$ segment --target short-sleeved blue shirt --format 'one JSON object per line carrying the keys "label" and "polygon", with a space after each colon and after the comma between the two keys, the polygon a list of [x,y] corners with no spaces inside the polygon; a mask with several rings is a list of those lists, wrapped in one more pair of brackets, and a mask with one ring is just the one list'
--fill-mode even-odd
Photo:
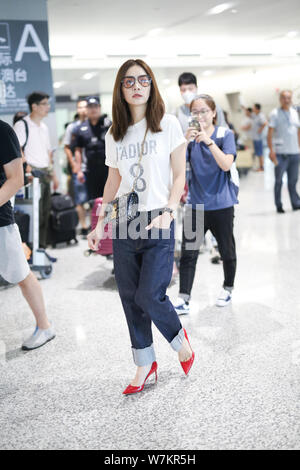
{"label": "short-sleeved blue shirt", "polygon": [[[203,204],[205,211],[219,210],[231,207],[239,202],[237,198],[239,186],[238,174],[234,162],[230,171],[225,172],[219,167],[210,150],[203,142],[199,143],[193,141],[188,145],[187,156],[191,168],[189,182],[189,190],[187,203],[196,208],[196,204]],[[213,134],[211,138],[224,153],[233,155],[236,160],[236,146],[233,132],[227,128],[216,126]]]}
{"label": "short-sleeved blue shirt", "polygon": [[300,125],[298,113],[296,109],[292,108],[288,111],[286,111],[281,108],[277,108],[272,111],[270,115],[269,126],[274,129],[273,141],[274,149],[277,154],[299,154],[300,148],[299,150],[298,131]]}

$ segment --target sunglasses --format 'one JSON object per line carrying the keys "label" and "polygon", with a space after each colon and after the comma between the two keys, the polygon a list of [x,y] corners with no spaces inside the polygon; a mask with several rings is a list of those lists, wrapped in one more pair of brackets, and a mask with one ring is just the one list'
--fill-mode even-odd
{"label": "sunglasses", "polygon": [[149,87],[152,81],[151,77],[147,75],[141,75],[137,77],[138,78],[131,76],[127,76],[122,79],[121,83],[124,87],[128,89],[133,87],[135,85],[136,81],[136,80],[144,87]]}

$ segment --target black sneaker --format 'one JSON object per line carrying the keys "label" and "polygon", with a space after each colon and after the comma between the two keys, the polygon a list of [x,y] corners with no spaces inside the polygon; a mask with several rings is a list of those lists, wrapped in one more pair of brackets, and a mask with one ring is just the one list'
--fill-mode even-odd
{"label": "black sneaker", "polygon": [[278,207],[277,209],[277,213],[283,214],[284,213],[285,213],[284,209],[282,207]]}
{"label": "black sneaker", "polygon": [[86,229],[82,228],[81,230],[81,234],[83,237],[87,237],[88,233],[89,233],[89,229],[88,228]]}

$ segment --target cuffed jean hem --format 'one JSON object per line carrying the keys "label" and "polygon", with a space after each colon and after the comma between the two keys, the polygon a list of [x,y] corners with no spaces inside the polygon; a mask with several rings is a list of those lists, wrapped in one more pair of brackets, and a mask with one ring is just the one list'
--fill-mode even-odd
{"label": "cuffed jean hem", "polygon": [[179,297],[183,299],[185,302],[189,302],[191,296],[188,294],[183,293],[179,293]]}
{"label": "cuffed jean hem", "polygon": [[136,349],[132,348],[133,358],[135,364],[139,367],[145,366],[151,364],[155,361],[156,361],[156,357],[154,349],[153,344],[152,345],[146,348],[142,349]]}
{"label": "cuffed jean hem", "polygon": [[234,287],[235,286],[227,286],[224,284],[223,283],[223,288],[231,293],[233,291]]}
{"label": "cuffed jean hem", "polygon": [[177,336],[174,338],[170,344],[173,350],[177,352],[178,352],[181,350],[184,338],[185,338],[184,329],[182,328],[179,332]]}

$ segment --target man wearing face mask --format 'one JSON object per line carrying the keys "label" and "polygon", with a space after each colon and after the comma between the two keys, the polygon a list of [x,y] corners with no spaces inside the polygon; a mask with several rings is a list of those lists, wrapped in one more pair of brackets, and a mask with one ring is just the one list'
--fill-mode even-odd
{"label": "man wearing face mask", "polygon": [[[184,104],[176,109],[176,115],[181,125],[184,134],[186,133],[189,126],[190,105],[198,93],[197,80],[196,76],[192,73],[188,72],[184,72],[179,76],[178,83],[180,90],[181,94],[185,104]],[[217,117],[217,121],[218,125],[227,128],[228,126],[225,120],[224,114],[220,106],[216,105]]]}

